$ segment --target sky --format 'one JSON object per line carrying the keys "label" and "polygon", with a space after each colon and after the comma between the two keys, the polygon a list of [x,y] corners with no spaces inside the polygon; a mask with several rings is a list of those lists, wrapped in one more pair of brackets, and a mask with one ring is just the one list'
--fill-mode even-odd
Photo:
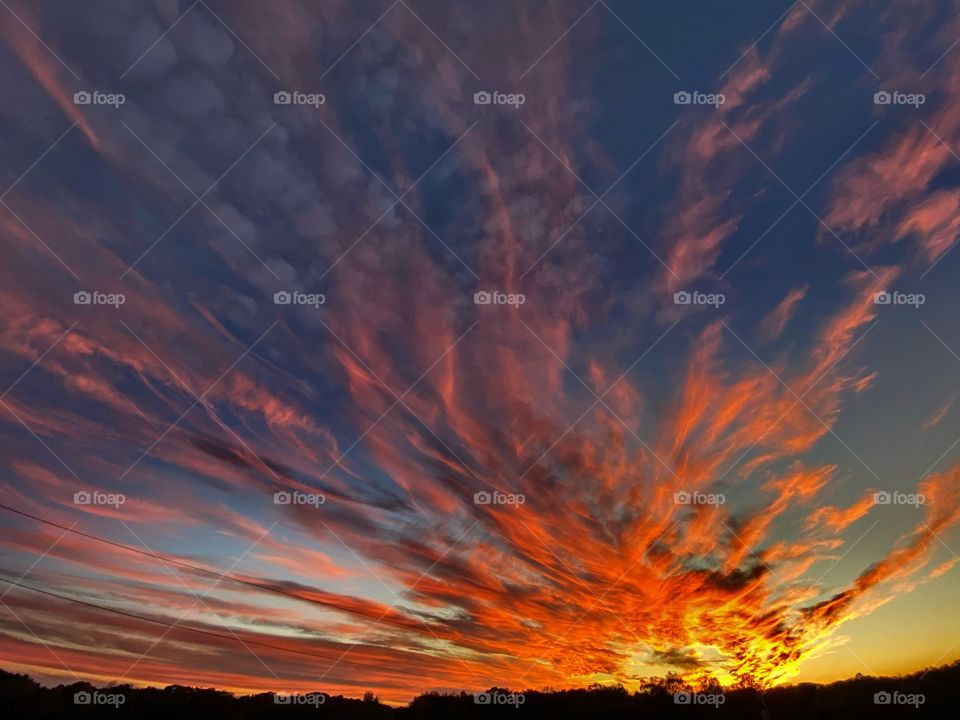
{"label": "sky", "polygon": [[960,30],[956,4],[931,2],[491,2],[255,0],[0,0],[0,302],[0,667],[48,682],[191,684],[243,692],[320,690],[402,703],[427,690],[568,687],[620,682],[629,688],[668,672],[769,685],[910,672],[960,659],[960,444],[958,287],[960,212]]}

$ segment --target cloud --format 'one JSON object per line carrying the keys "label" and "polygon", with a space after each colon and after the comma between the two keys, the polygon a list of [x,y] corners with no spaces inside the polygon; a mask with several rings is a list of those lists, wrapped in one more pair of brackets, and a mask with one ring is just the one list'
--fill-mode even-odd
{"label": "cloud", "polygon": [[[841,495],[847,465],[824,459],[819,445],[877,376],[860,342],[879,316],[873,295],[908,273],[904,265],[823,267],[815,298],[805,265],[778,280],[777,304],[757,322],[746,303],[674,319],[662,299],[675,287],[715,279],[717,264],[756,220],[746,212],[770,180],[739,138],[759,150],[788,148],[797,110],[821,80],[781,76],[802,20],[792,13],[767,49],[752,49],[720,86],[729,101],[708,118],[687,112],[647,177],[667,201],[633,204],[667,271],[607,214],[578,221],[595,200],[567,168],[620,175],[621,152],[596,140],[579,45],[557,44],[531,72],[527,116],[474,107],[471,63],[517,78],[575,18],[563,8],[508,18],[494,8],[506,35],[459,13],[435,10],[436,37],[399,4],[328,76],[329,102],[319,109],[272,105],[276,79],[305,90],[376,20],[344,2],[317,12],[287,0],[269,12],[249,2],[223,10],[236,38],[198,7],[137,65],[122,118],[78,111],[69,100],[72,83],[44,49],[15,28],[5,34],[42,111],[81,127],[6,199],[29,226],[3,215],[2,347],[5,491],[24,512],[2,542],[11,578],[47,551],[29,581],[61,598],[18,589],[5,598],[56,657],[10,616],[0,616],[0,660],[35,673],[208,685],[242,691],[300,688],[354,694],[372,688],[393,702],[431,688],[479,688],[497,684],[564,687],[635,675],[635,658],[731,679],[785,682],[832,644],[844,622],[872,611],[895,583],[921,583],[938,535],[954,528],[956,468],[924,480],[926,519],[888,547],[871,546],[853,583],[837,587],[817,575],[855,539],[842,534],[873,510],[862,483]],[[846,234],[892,227],[897,237],[916,236],[926,260],[943,253],[952,227],[953,191],[929,192],[948,158],[914,128],[842,166],[829,188],[827,221]],[[177,20],[167,4],[155,18],[114,17],[125,58]],[[73,305],[80,287],[126,293],[120,309]],[[73,505],[73,492],[85,486],[128,496],[121,507]],[[324,293],[322,308],[274,304],[277,290]],[[102,77],[115,61],[88,54],[70,59],[83,77]],[[486,289],[526,296],[523,305],[476,304],[473,293]],[[791,353],[767,358],[740,338],[784,339]],[[603,48],[606,21],[592,21],[571,42]],[[278,490],[324,495],[323,504],[275,503]],[[181,615],[185,625],[149,647]],[[79,530],[63,535],[36,517]],[[75,279],[36,239],[61,255]],[[478,492],[514,499],[483,503]]]}
{"label": "cloud", "polygon": [[790,290],[787,294],[767,316],[760,322],[760,331],[766,338],[771,340],[777,338],[783,331],[789,321],[796,312],[799,303],[807,294],[809,290],[809,284]]}
{"label": "cloud", "polygon": [[943,420],[952,408],[955,399],[952,397],[946,400],[921,426],[921,430],[926,430],[936,426]]}

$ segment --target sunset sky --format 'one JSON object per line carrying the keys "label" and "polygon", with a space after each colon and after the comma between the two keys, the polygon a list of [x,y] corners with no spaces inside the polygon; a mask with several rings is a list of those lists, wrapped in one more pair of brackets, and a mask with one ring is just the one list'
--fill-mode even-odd
{"label": "sunset sky", "polygon": [[672,672],[731,683],[747,675],[766,685],[907,672],[960,659],[960,282],[960,3],[693,0],[667,3],[386,0],[0,0],[0,484],[0,668],[53,682],[189,684],[246,692],[316,690],[404,703],[422,691],[625,684]]}

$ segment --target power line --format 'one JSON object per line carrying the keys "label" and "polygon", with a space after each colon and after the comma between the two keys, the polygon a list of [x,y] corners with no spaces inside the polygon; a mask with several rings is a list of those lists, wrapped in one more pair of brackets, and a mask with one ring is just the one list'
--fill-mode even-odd
{"label": "power line", "polygon": [[[351,612],[334,604],[304,597],[273,586],[241,578],[225,573],[221,573],[183,561],[166,557],[145,549],[141,549],[78,530],[4,504],[0,503],[0,509],[91,540],[220,579],[224,579],[247,586],[276,594],[296,600],[326,607],[334,607],[342,611]],[[178,629],[245,644],[252,645],[329,660],[329,657],[315,653],[253,640],[243,640],[237,637],[198,628],[186,626],[93,603],[69,596],[38,588],[0,576],[0,581],[33,592],[102,611],[171,628]]]}
{"label": "power line", "polygon": [[66,526],[0,503],[0,508],[29,519],[114,547],[181,567],[186,569],[222,580],[226,580],[280,595],[303,602],[328,606],[333,605],[304,597],[277,587],[241,578],[225,573],[221,573],[183,561],[163,556],[148,550],[127,545]]}
{"label": "power line", "polygon": [[236,642],[247,645],[252,645],[329,660],[329,656],[322,655],[308,651],[276,645],[254,640],[244,640],[236,636],[232,636],[190,626],[186,626],[105,606],[100,605],[68,596],[41,589],[0,576],[0,580],[10,585],[65,601],[106,612],[175,629],[187,631]]}
{"label": "power line", "polygon": [[[221,580],[226,580],[298,601],[358,616],[368,620],[371,618],[360,611],[332,602],[328,602],[315,598],[305,597],[275,586],[241,578],[225,573],[221,573],[183,561],[163,556],[148,550],[131,546],[78,530],[4,504],[0,503],[1,509],[61,530],[126,551],[174,565]],[[67,596],[62,596],[21,584],[21,587],[62,599],[99,608],[105,611],[162,624],[163,622],[84,602]],[[378,625],[382,620],[385,624],[406,627],[404,623],[392,618],[386,618],[386,613],[376,620]],[[0,580],[12,584],[11,581],[0,576]],[[196,632],[212,633],[196,628]],[[214,635],[228,639],[235,639],[228,636]],[[287,649],[269,645],[277,649]]]}

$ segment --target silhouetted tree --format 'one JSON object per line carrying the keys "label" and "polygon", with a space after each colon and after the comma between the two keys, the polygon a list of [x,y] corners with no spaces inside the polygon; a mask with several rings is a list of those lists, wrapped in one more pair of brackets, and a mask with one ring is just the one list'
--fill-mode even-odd
{"label": "silhouetted tree", "polygon": [[[719,714],[702,706],[675,703],[673,693],[690,691],[690,685],[677,673],[645,681],[642,691],[629,693],[620,685],[593,685],[589,688],[549,691],[521,691],[525,698],[521,706],[476,704],[473,693],[444,694],[433,692],[420,695],[405,707],[392,708],[380,703],[372,691],[365,692],[362,700],[328,695],[319,706],[278,704],[271,693],[238,697],[224,691],[177,686],[161,688],[134,688],[127,685],[98,689],[86,682],[46,688],[27,676],[0,672],[0,704],[5,716],[25,720],[98,719],[121,720],[188,720],[195,718],[225,720],[297,720],[304,717],[313,720],[448,720],[540,719],[545,720],[649,720],[714,717],[729,720],[766,718],[780,720],[838,720],[850,718],[931,720],[955,716],[955,689],[960,683],[960,660],[951,665],[899,677],[860,677],[825,685],[811,683],[757,690],[755,677],[745,676],[738,679],[739,687],[726,689]],[[123,692],[126,701],[117,708],[74,704],[75,692]],[[916,705],[874,703],[877,693],[923,694],[923,702]],[[720,685],[707,674],[697,680],[700,692],[714,692]],[[505,688],[491,688],[500,692],[511,692]]]}
{"label": "silhouetted tree", "polygon": [[720,682],[715,677],[708,675],[703,675],[698,679],[697,684],[698,692],[705,693],[715,694],[723,692],[723,688]]}

